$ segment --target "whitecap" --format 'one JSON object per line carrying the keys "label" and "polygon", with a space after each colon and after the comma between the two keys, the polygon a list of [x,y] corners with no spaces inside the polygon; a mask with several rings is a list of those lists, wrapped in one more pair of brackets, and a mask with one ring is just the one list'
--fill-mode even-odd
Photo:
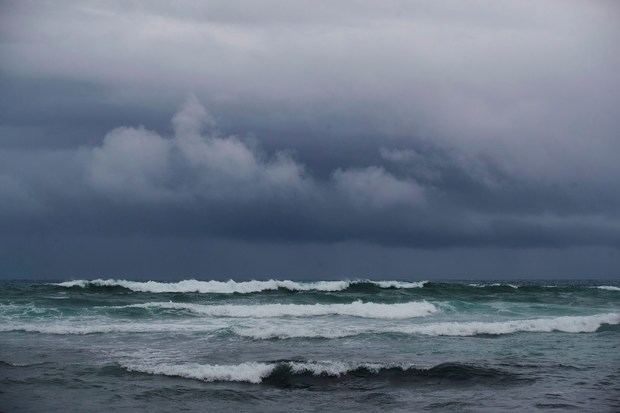
{"label": "whitecap", "polygon": [[44,323],[7,323],[0,325],[0,331],[20,331],[62,335],[108,333],[198,333],[219,334],[224,332],[254,339],[321,338],[340,338],[368,334],[395,334],[441,336],[456,336],[499,335],[523,332],[536,333],[553,332],[576,333],[588,333],[597,331],[604,324],[615,325],[620,324],[620,313],[607,313],[587,316],[570,316],[489,322],[478,321],[421,323],[409,324],[380,323],[367,321],[363,323],[344,323],[333,320],[329,322],[311,322],[307,319],[300,322],[293,322],[282,320],[278,322],[244,322],[233,324],[223,318],[212,318],[208,323],[201,319],[201,323],[179,322],[156,323],[134,322],[121,322],[91,323],[85,320],[80,322]]}
{"label": "whitecap", "polygon": [[201,281],[193,279],[174,282],[164,282],[148,281],[144,282],[109,279],[97,279],[93,280],[79,280],[69,281],[53,284],[62,287],[79,287],[86,288],[91,286],[100,287],[122,287],[138,292],[163,293],[186,293],[186,292],[227,294],[234,293],[251,293],[270,290],[285,289],[293,291],[317,291],[332,292],[345,290],[352,285],[364,283],[374,284],[381,288],[422,288],[427,281],[415,282],[387,281],[355,280],[304,282],[300,282],[288,280],[273,280],[261,281],[255,280],[238,282],[233,280],[223,281],[212,280],[208,281]]}
{"label": "whitecap", "polygon": [[208,381],[231,381],[255,383],[260,383],[264,377],[268,376],[274,369],[276,365],[256,362],[248,362],[235,365],[208,365],[193,363],[179,365],[169,364],[164,364],[154,365],[150,363],[121,363],[121,366],[130,371],[159,375],[173,376]]}
{"label": "whitecap", "polygon": [[256,339],[291,338],[340,338],[365,334],[397,334],[443,336],[456,336],[499,335],[523,332],[531,332],[535,333],[546,332],[584,333],[597,331],[604,324],[610,324],[614,325],[620,323],[620,313],[607,313],[588,316],[570,316],[490,322],[475,321],[461,322],[445,322],[417,324],[406,326],[401,325],[373,327],[353,326],[289,325],[285,326],[279,325],[248,327],[234,327],[233,331],[238,335]]}
{"label": "whitecap", "polygon": [[604,290],[613,291],[620,291],[620,287],[614,286],[598,286],[594,288],[596,288]]}
{"label": "whitecap", "polygon": [[485,284],[475,283],[471,283],[467,286],[479,288],[494,287],[509,287],[514,289],[518,289],[519,287],[518,285],[505,283],[497,283]]}
{"label": "whitecap", "polygon": [[121,366],[129,371],[194,379],[210,382],[217,381],[226,381],[245,382],[257,384],[262,382],[266,377],[273,373],[278,366],[288,367],[292,373],[308,373],[317,376],[321,375],[337,377],[359,368],[364,368],[370,371],[377,372],[383,368],[400,368],[404,370],[413,366],[404,364],[354,363],[335,361],[296,362],[292,361],[267,363],[263,362],[247,362],[238,364],[220,365],[191,363],[181,364],[155,364],[143,361],[141,362],[120,362]]}
{"label": "whitecap", "polygon": [[259,318],[282,317],[305,317],[335,315],[341,315],[367,318],[390,319],[402,319],[427,316],[439,312],[438,308],[431,303],[423,301],[389,304],[357,301],[346,304],[271,304],[249,305],[206,305],[187,303],[165,302],[154,302],[124,306],[113,308],[153,308],[185,310],[196,314],[219,317],[246,317]]}

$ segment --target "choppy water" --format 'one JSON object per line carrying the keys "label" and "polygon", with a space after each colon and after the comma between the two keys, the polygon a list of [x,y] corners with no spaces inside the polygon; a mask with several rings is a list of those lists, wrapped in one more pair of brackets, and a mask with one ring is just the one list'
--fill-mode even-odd
{"label": "choppy water", "polygon": [[97,280],[54,283],[3,282],[0,286],[0,411],[165,411],[192,410],[225,411],[372,411],[381,410],[528,411],[540,409],[599,411],[620,411],[620,282],[469,283],[465,282],[329,281],[313,282],[273,281],[226,282],[189,280],[171,283]]}

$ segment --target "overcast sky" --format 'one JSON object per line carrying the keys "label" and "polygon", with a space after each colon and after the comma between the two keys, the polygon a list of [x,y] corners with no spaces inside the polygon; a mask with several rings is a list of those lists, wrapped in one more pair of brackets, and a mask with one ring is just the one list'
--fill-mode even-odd
{"label": "overcast sky", "polygon": [[620,277],[620,5],[613,1],[528,0],[328,1],[0,1],[0,278],[72,278],[97,277],[156,278],[479,278]]}

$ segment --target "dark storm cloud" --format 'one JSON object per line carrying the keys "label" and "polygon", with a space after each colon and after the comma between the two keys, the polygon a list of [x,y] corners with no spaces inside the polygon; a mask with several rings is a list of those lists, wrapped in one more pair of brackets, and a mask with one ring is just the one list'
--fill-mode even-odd
{"label": "dark storm cloud", "polygon": [[338,2],[222,2],[0,2],[0,227],[3,239],[57,236],[66,245],[80,237],[142,237],[194,240],[228,239],[230,243],[316,245],[357,242],[389,248],[531,248],[584,247],[617,248],[620,243],[620,119],[617,115],[620,99],[618,7],[612,2],[524,1],[462,3],[447,1]]}
{"label": "dark storm cloud", "polygon": [[[423,156],[412,150],[379,150],[385,164],[336,168],[327,179],[315,178],[307,168],[285,152],[266,154],[235,136],[226,136],[218,130],[214,119],[193,96],[172,119],[173,133],[169,138],[142,127],[119,127],[107,133],[100,145],[38,153],[14,151],[4,153],[2,176],[5,189],[2,199],[5,231],[47,230],[59,233],[93,232],[111,234],[150,233],[154,235],[220,236],[251,240],[304,241],[336,241],[361,240],[373,243],[427,247],[474,245],[517,246],[555,246],[588,244],[615,245],[620,241],[617,217],[614,211],[598,210],[594,206],[581,214],[578,206],[555,202],[563,194],[558,189],[551,196],[542,194],[544,187],[519,188],[520,182],[505,176],[483,162],[451,158],[444,154]],[[538,193],[536,202],[520,202],[519,197]],[[468,193],[485,199],[478,203],[465,197]],[[450,174],[461,179],[459,185],[450,183]]]}

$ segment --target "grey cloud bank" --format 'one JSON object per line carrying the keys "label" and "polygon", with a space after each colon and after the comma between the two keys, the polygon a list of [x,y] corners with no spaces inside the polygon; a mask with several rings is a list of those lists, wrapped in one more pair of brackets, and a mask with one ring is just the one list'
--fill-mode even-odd
{"label": "grey cloud bank", "polygon": [[[347,276],[380,274],[402,276],[618,276],[620,272],[620,118],[620,77],[613,68],[620,65],[618,7],[612,2],[548,2],[479,2],[467,5],[451,1],[306,3],[182,2],[2,2],[0,57],[0,274],[4,276],[63,276],[63,272],[169,277],[193,274],[200,276]],[[114,265],[105,261],[106,251],[116,256]]]}

